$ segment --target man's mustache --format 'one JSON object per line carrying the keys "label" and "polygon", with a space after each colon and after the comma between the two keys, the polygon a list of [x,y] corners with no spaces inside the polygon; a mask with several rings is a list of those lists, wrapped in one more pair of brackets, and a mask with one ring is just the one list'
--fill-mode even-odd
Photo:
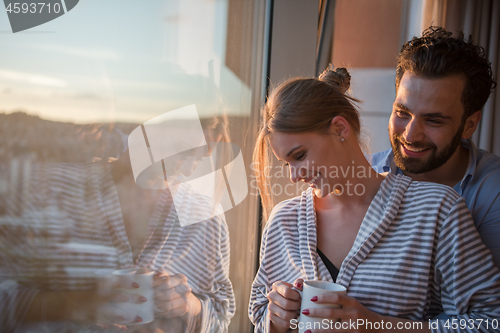
{"label": "man's mustache", "polygon": [[432,149],[436,149],[437,147],[433,144],[428,144],[421,142],[409,143],[400,136],[402,135],[398,135],[396,134],[392,137],[394,137],[394,140],[397,144],[397,142],[404,144],[405,146],[412,147],[420,149],[421,148],[425,149],[427,148]]}

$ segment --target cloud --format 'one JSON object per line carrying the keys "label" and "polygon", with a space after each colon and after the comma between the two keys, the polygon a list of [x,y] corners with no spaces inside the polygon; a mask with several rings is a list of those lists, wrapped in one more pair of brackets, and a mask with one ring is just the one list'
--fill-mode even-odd
{"label": "cloud", "polygon": [[2,87],[4,88],[0,88],[0,93],[5,94],[11,94],[12,92],[12,88],[10,87]]}
{"label": "cloud", "polygon": [[46,76],[9,70],[0,69],[0,78],[6,79],[8,80],[15,81],[37,85],[46,86],[59,87],[63,87],[67,86],[66,81],[57,78]]}
{"label": "cloud", "polygon": [[101,101],[106,101],[107,99],[105,96],[88,92],[68,92],[62,93],[54,92],[51,97],[58,98],[72,99],[79,100]]}
{"label": "cloud", "polygon": [[119,60],[119,55],[113,51],[108,49],[88,48],[79,48],[56,45],[40,44],[36,45],[31,45],[31,47],[41,50],[53,52],[80,57],[94,59],[105,60],[103,59],[112,60]]}

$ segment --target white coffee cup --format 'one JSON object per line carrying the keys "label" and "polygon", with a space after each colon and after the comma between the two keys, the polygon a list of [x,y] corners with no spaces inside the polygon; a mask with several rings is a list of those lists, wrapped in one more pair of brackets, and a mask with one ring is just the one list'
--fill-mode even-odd
{"label": "white coffee cup", "polygon": [[[323,281],[304,281],[302,291],[292,288],[299,292],[301,296],[301,311],[297,325],[300,333],[302,333],[309,329],[318,329],[322,328],[323,318],[319,318],[309,317],[301,313],[305,309],[322,308],[341,308],[341,306],[337,304],[321,304],[311,301],[312,297],[334,292],[342,295],[346,295],[346,288],[342,285],[331,282]],[[329,324],[332,319],[329,319],[328,322]],[[337,321],[334,318],[333,321]]]}
{"label": "white coffee cup", "polygon": [[[120,284],[123,287],[117,288],[116,291],[129,297],[129,301],[125,302],[119,302],[114,304],[115,308],[115,314],[124,317],[125,321],[117,324],[132,325],[136,325],[148,323],[154,321],[154,302],[153,279],[154,272],[147,269],[128,268],[130,269],[125,269],[113,271],[114,281]],[[143,303],[137,303],[137,299],[140,295],[148,299]],[[138,315],[143,320],[138,323],[132,323]],[[138,288],[129,288],[135,282],[141,287]]]}

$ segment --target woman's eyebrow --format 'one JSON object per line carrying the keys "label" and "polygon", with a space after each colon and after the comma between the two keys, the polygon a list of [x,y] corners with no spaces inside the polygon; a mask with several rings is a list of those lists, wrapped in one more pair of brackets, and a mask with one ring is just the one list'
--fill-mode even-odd
{"label": "woman's eyebrow", "polygon": [[291,149],[286,156],[287,157],[288,157],[295,151],[300,148],[301,148],[301,145],[297,146]]}

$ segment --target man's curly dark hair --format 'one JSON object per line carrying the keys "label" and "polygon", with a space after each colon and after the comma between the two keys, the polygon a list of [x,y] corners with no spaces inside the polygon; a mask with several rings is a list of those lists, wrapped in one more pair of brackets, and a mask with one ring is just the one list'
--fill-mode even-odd
{"label": "man's curly dark hair", "polygon": [[422,37],[416,37],[404,44],[398,57],[396,80],[396,90],[397,90],[404,73],[409,72],[427,78],[441,78],[456,75],[464,77],[466,81],[461,100],[464,107],[464,120],[483,107],[496,83],[493,79],[491,64],[486,57],[484,50],[480,45],[474,45],[470,35],[467,42],[462,31],[456,37],[452,37],[452,33],[443,28],[431,26],[422,32]]}

